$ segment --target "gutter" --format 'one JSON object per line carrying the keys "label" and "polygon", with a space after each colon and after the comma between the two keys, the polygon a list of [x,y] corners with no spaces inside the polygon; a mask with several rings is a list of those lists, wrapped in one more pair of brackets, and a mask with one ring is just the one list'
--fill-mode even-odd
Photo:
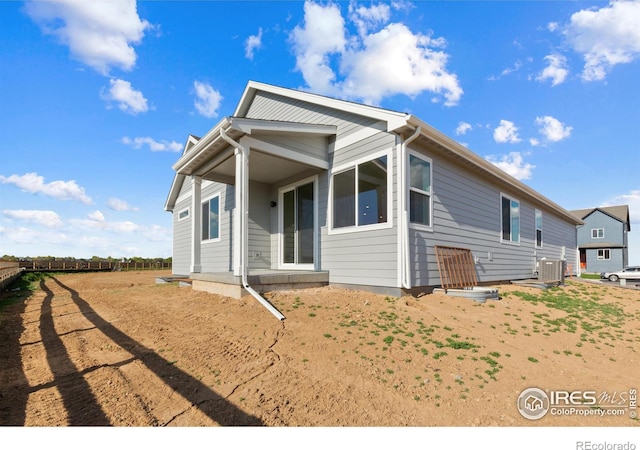
{"label": "gutter", "polygon": [[[241,248],[240,255],[240,270],[243,288],[248,292],[280,321],[286,318],[276,308],[258,293],[248,284],[247,276],[248,268],[248,205],[249,193],[248,156],[249,150],[231,138],[225,133],[224,129],[220,128],[220,137],[235,148],[236,164],[240,163],[240,180],[236,180],[236,207],[239,207],[240,235],[239,244]],[[239,196],[241,201],[237,201]]]}
{"label": "gutter", "polygon": [[422,133],[421,127],[416,127],[415,132],[400,144],[399,167],[399,177],[400,207],[399,222],[400,238],[399,236],[401,273],[400,275],[401,286],[406,289],[411,289],[410,262],[409,235],[409,215],[407,201],[407,146]]}

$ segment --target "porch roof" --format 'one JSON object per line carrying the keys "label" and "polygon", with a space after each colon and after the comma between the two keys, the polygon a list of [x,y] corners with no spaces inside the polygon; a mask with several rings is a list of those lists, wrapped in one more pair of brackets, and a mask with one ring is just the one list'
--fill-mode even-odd
{"label": "porch roof", "polygon": [[[221,135],[221,130],[231,138],[251,149],[249,179],[270,184],[302,172],[311,168],[325,170],[329,169],[328,154],[328,139],[337,134],[337,127],[333,125],[251,119],[236,117],[225,117],[200,139],[188,142],[182,155],[172,167],[177,172],[165,207],[166,210],[172,210],[185,176],[198,176],[208,180],[231,184],[235,184],[235,171],[234,150]],[[312,154],[274,143],[273,138],[278,136],[304,136],[312,138],[327,138],[326,150],[320,154]]]}

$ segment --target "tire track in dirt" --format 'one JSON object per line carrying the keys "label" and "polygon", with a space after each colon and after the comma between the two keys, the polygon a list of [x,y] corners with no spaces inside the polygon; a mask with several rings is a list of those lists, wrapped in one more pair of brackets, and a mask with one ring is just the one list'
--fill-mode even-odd
{"label": "tire track in dirt", "polygon": [[[44,354],[53,373],[53,379],[40,378],[40,383],[31,383],[42,388],[48,386],[60,393],[57,407],[60,417],[68,416],[65,424],[84,425],[161,425],[173,423],[185,410],[196,409],[199,420],[194,421],[189,416],[189,424],[250,425],[259,425],[260,421],[231,404],[207,386],[105,320],[74,290],[53,277],[58,289],[52,289],[42,282],[41,288],[46,294],[40,319],[43,346],[31,345],[30,348]],[[70,295],[77,310],[79,322],[89,321],[94,327],[88,327],[79,323],[73,324],[76,315],[66,311],[52,311],[51,304],[55,294],[63,298]],[[167,393],[161,397],[179,408],[173,409],[170,416],[158,417],[155,406],[165,400],[161,400],[154,405],[144,393],[146,389],[155,398],[158,391]],[[230,346],[227,355],[253,356],[251,350]],[[57,334],[53,317],[57,315],[66,319],[62,336]],[[139,380],[154,381],[149,385],[142,386]],[[31,335],[30,342],[38,342]],[[216,406],[207,405],[208,401]]]}

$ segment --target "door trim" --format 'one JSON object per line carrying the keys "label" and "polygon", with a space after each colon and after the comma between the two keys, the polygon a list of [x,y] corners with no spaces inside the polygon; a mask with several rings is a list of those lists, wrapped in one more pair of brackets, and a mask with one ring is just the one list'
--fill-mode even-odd
{"label": "door trim", "polygon": [[[318,209],[318,174],[279,188],[278,193],[278,270],[307,270],[318,271],[318,250],[319,232]],[[284,252],[283,245],[283,238],[284,232],[283,228],[284,210],[284,193],[288,192],[298,187],[313,182],[314,220],[313,231],[313,264],[307,264],[285,263],[283,261]]]}

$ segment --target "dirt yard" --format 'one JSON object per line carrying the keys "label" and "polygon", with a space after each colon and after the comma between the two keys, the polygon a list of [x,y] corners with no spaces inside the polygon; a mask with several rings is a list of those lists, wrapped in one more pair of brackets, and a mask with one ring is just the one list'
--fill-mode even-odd
{"label": "dirt yard", "polygon": [[[640,291],[576,281],[549,291],[508,285],[498,286],[502,299],[478,303],[468,299],[435,295],[395,298],[332,288],[272,293],[265,295],[287,318],[280,322],[250,296],[236,301],[172,284],[155,284],[159,272],[111,273],[54,275],[35,283],[33,292],[7,292],[0,297],[0,425],[32,426],[103,425],[128,426],[528,426],[638,426],[629,392],[639,387]],[[534,386],[544,390],[596,391],[599,404],[587,409],[588,415],[547,415],[539,420],[526,420],[515,407],[521,391]],[[621,408],[622,416],[607,415],[613,406]]]}

